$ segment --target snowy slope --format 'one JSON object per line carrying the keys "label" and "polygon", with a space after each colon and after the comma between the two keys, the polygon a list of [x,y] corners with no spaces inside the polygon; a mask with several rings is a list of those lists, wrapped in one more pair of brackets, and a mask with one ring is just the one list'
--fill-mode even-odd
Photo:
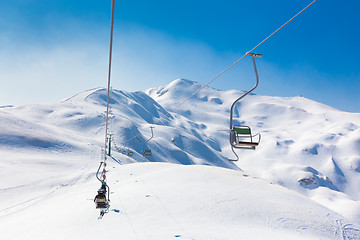
{"label": "snowy slope", "polygon": [[98,183],[93,177],[88,176],[71,185],[60,186],[51,192],[34,201],[32,205],[15,212],[6,214],[2,211],[0,230],[4,239],[149,239],[297,239],[359,239],[359,232],[355,225],[349,224],[339,215],[295,192],[259,179],[255,179],[238,171],[214,167],[198,166],[188,166],[160,163],[126,164],[125,166],[113,165],[109,173],[112,210],[102,221],[97,220],[97,213],[94,209],[91,194]]}
{"label": "snowy slope", "polygon": [[[0,197],[0,232],[6,232],[5,239],[23,239],[28,236],[32,239],[98,239],[105,227],[108,239],[163,239],[239,239],[240,234],[246,239],[261,239],[268,236],[272,239],[359,239],[360,205],[360,192],[357,187],[360,183],[360,114],[345,113],[301,97],[285,98],[250,95],[235,108],[235,122],[249,125],[263,136],[261,144],[256,151],[239,151],[240,161],[235,164],[226,159],[231,156],[228,141],[228,134],[221,130],[228,129],[229,107],[241,92],[233,90],[227,91],[206,88],[175,111],[175,106],[202,86],[198,83],[179,79],[168,85],[142,92],[111,91],[110,106],[110,129],[113,135],[113,160],[109,160],[109,184],[112,190],[112,209],[120,212],[111,211],[100,223],[96,218],[97,213],[92,202],[99,184],[93,176],[99,163],[104,142],[104,116],[106,101],[106,89],[96,88],[53,104],[0,108]],[[149,126],[154,126],[154,138],[146,145],[154,154],[146,159],[142,155],[144,143],[151,135]],[[116,152],[116,150],[136,153],[131,157]]]}
{"label": "snowy slope", "polygon": [[[262,136],[261,144],[256,151],[238,150],[240,161],[236,163],[240,168],[254,176],[271,181],[302,193],[327,206],[359,222],[360,218],[360,191],[358,187],[360,183],[360,114],[343,112],[302,97],[295,97],[289,98],[249,95],[236,105],[234,112],[234,123],[252,126],[253,133],[261,132]],[[233,158],[229,146],[227,133],[217,131],[223,129],[229,129],[229,112],[232,102],[244,92],[236,91],[221,91],[206,87],[191,99],[174,111],[189,119],[205,126],[203,131],[207,136],[211,136],[221,148],[225,156]],[[147,93],[167,110],[172,111],[185,96],[189,96],[203,85],[188,80],[178,79],[168,85],[148,90]]]}

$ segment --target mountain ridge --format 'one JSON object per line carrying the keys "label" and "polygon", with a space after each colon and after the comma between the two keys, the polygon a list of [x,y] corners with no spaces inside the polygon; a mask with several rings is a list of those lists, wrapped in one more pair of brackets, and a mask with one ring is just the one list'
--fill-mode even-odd
{"label": "mountain ridge", "polygon": [[[113,164],[126,164],[141,162],[158,162],[187,165],[206,165],[231,169],[253,178],[284,187],[290,191],[294,191],[353,222],[360,222],[360,192],[358,188],[360,181],[360,113],[346,113],[301,97],[283,98],[251,94],[234,107],[234,123],[250,125],[254,133],[262,133],[262,140],[256,151],[239,150],[240,161],[234,163],[227,160],[233,156],[229,144],[229,133],[221,130],[229,129],[229,110],[233,101],[241,95],[243,91],[231,90],[225,91],[207,87],[176,109],[174,107],[204,85],[188,80],[179,79],[167,85],[141,92],[128,92],[114,89],[110,90],[110,131],[113,137]],[[4,202],[0,209],[9,209],[13,205],[20,206],[25,200],[34,198],[34,193],[45,194],[56,190],[56,186],[88,183],[96,170],[97,164],[102,157],[101,149],[104,145],[104,122],[107,89],[102,88],[94,88],[75,95],[57,103],[37,105],[29,105],[7,108],[0,108],[0,141],[1,171],[4,180],[0,185],[3,194],[17,200]],[[152,149],[152,156],[147,158],[142,156],[143,148]],[[154,126],[154,138],[144,145],[151,135],[150,126]],[[8,172],[15,172],[15,178],[8,178]],[[19,190],[24,192],[22,197],[15,197]],[[126,155],[129,151],[133,151],[133,156]],[[32,179],[30,186],[27,179]]]}

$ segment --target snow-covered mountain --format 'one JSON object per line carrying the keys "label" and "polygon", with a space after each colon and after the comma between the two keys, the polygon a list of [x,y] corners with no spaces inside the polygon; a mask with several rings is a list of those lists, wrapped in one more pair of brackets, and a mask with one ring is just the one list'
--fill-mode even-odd
{"label": "snow-covered mountain", "polygon": [[[261,143],[256,151],[238,151],[241,160],[237,164],[240,168],[250,174],[298,191],[331,208],[339,210],[339,205],[344,207],[342,214],[360,220],[360,192],[358,186],[360,186],[360,114],[343,112],[302,97],[294,97],[290,98],[250,95],[235,106],[235,124],[242,124],[251,126],[254,133],[261,133],[262,137]],[[210,88],[205,88],[175,111],[188,119],[204,125],[203,131],[208,136],[212,136],[220,147],[224,155],[233,158],[232,154],[229,149],[228,132],[219,132],[218,130],[229,128],[229,112],[231,104],[243,93],[238,91],[221,91]],[[184,99],[203,86],[199,84],[188,80],[176,80],[168,85],[146,91],[150,96],[169,111],[178,105],[180,99]],[[331,195],[330,199],[324,196],[324,191]],[[333,204],[338,200],[340,204]],[[354,208],[348,209],[349,205]]]}
{"label": "snow-covered mountain", "polygon": [[[5,239],[95,239],[102,236],[111,239],[262,239],[360,239],[360,199],[360,114],[343,112],[301,97],[286,98],[250,95],[235,107],[235,123],[250,125],[254,133],[260,132],[263,137],[257,151],[239,150],[240,161],[234,163],[227,160],[232,157],[227,132],[222,130],[229,129],[229,110],[232,102],[243,93],[235,90],[222,91],[207,87],[177,109],[178,104],[200,88],[201,84],[187,80],[179,79],[167,85],[141,92],[111,91],[110,105],[111,109],[110,126],[114,161],[109,160],[108,182],[111,188],[111,211],[100,223],[96,218],[97,213],[92,201],[99,185],[94,175],[102,155],[101,150],[104,146],[104,115],[106,103],[106,89],[92,89],[55,104],[0,107],[0,197],[0,231],[5,234]],[[152,157],[143,158],[142,154],[145,142],[151,135],[150,126],[154,126],[154,137],[145,147],[152,150]],[[133,151],[134,157],[119,153]]]}

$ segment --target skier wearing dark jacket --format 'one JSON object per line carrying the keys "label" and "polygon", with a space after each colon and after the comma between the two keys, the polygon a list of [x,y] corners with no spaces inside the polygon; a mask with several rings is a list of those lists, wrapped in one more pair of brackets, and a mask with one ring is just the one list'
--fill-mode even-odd
{"label": "skier wearing dark jacket", "polygon": [[95,196],[94,201],[96,204],[96,208],[102,209],[106,209],[108,206],[108,202],[106,198],[106,192],[107,194],[106,187],[106,183],[103,183],[101,187],[98,191],[98,194]]}

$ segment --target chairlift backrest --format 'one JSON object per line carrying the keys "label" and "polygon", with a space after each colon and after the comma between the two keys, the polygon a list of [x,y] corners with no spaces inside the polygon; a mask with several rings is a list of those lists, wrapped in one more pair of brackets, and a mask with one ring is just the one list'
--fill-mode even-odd
{"label": "chairlift backrest", "polygon": [[[240,148],[251,149],[255,150],[255,147],[258,146],[259,142],[260,142],[261,136],[259,133],[253,136],[251,133],[251,128],[248,126],[234,126],[232,132],[233,132],[230,136],[231,145],[236,148]],[[254,139],[252,138],[256,136],[258,136],[258,140],[256,141],[252,140]],[[245,140],[248,139],[250,140]]]}
{"label": "chairlift backrest", "polygon": [[250,135],[251,137],[251,131],[250,127],[246,126],[234,126],[233,130],[239,135]]}

